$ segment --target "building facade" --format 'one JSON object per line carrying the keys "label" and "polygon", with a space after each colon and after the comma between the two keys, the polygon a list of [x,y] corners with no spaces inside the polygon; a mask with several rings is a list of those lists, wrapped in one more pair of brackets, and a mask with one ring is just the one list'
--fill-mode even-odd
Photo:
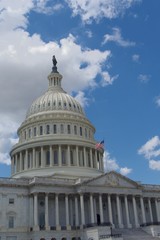
{"label": "building facade", "polygon": [[[0,178],[0,240],[79,240],[92,239],[97,240],[103,238],[113,239],[112,230],[143,228],[151,235],[155,237],[159,235],[160,231],[159,225],[160,221],[160,186],[156,185],[146,185],[135,182],[115,172],[104,173],[103,160],[103,148],[95,148],[96,142],[94,138],[95,128],[87,118],[80,104],[71,96],[66,93],[61,86],[62,76],[57,69],[57,61],[53,55],[53,64],[52,71],[48,77],[49,84],[48,89],[44,94],[34,101],[28,110],[24,121],[18,129],[19,142],[13,147],[10,153],[11,157],[11,178]],[[123,239],[120,235],[118,239]]]}

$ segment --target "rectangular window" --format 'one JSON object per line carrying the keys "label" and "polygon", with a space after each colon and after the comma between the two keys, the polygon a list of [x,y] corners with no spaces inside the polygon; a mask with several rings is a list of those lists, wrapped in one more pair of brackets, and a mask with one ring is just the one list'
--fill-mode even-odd
{"label": "rectangular window", "polygon": [[9,220],[8,225],[9,228],[14,228],[14,217],[13,216],[9,216]]}
{"label": "rectangular window", "polygon": [[46,134],[50,134],[50,125],[46,125]]}
{"label": "rectangular window", "polygon": [[47,151],[46,154],[46,164],[47,166],[50,165],[50,151]]}
{"label": "rectangular window", "polygon": [[40,126],[40,135],[43,135],[43,126]]}
{"label": "rectangular window", "polygon": [[53,133],[56,134],[57,132],[57,127],[55,123],[53,126]]}
{"label": "rectangular window", "polygon": [[54,150],[54,165],[58,165],[58,151],[56,150]]}
{"label": "rectangular window", "polygon": [[14,198],[9,198],[9,204],[14,204]]}
{"label": "rectangular window", "polygon": [[66,150],[62,150],[62,165],[66,165]]}
{"label": "rectangular window", "polygon": [[68,135],[69,134],[71,133],[71,129],[69,124],[67,127],[68,131]]}
{"label": "rectangular window", "polygon": [[82,136],[82,127],[80,127],[80,136]]}
{"label": "rectangular window", "polygon": [[74,126],[74,134],[77,135],[77,126]]}
{"label": "rectangular window", "polygon": [[35,126],[34,128],[34,135],[35,137],[37,133],[36,128]]}
{"label": "rectangular window", "polygon": [[31,129],[29,129],[29,138],[31,138]]}

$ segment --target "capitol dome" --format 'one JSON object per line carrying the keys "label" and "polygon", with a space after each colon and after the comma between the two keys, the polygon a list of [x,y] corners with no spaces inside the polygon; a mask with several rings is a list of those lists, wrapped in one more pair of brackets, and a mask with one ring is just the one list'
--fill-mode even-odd
{"label": "capitol dome", "polygon": [[94,138],[95,128],[87,118],[79,102],[74,98],[65,92],[61,86],[62,76],[57,69],[57,62],[55,56],[53,56],[53,65],[52,70],[48,77],[49,82],[49,86],[47,91],[33,102],[27,112],[25,120],[22,123],[18,130],[19,142],[11,149],[12,169],[12,177],[18,178],[23,177],[46,176],[58,175],[61,176],[66,176],[71,178],[84,177],[88,178],[97,176],[103,173],[103,150],[97,151],[95,147],[96,142]]}

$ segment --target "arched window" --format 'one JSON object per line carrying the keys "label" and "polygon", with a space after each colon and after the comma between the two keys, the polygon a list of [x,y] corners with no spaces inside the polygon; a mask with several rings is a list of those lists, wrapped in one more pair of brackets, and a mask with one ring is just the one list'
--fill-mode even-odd
{"label": "arched window", "polygon": [[56,238],[51,238],[51,240],[56,240]]}
{"label": "arched window", "polygon": [[68,239],[64,237],[60,240],[66,240]]}
{"label": "arched window", "polygon": [[38,135],[37,134],[37,130],[35,126],[34,128],[34,136]]}
{"label": "arched window", "polygon": [[45,240],[45,238],[41,238],[40,240]]}

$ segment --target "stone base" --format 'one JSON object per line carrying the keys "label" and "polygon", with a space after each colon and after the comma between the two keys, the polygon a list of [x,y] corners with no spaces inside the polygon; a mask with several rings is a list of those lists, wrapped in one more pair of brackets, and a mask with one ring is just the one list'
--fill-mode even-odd
{"label": "stone base", "polygon": [[132,225],[131,224],[127,224],[127,228],[132,228]]}
{"label": "stone base", "polygon": [[40,229],[38,225],[33,227],[33,231],[39,231]]}
{"label": "stone base", "polygon": [[59,225],[57,225],[56,228],[56,230],[60,231],[61,230],[61,226]]}
{"label": "stone base", "polygon": [[50,230],[50,226],[45,226],[45,230],[48,231]]}
{"label": "stone base", "polygon": [[120,228],[124,228],[124,225],[122,224],[118,224],[119,229]]}
{"label": "stone base", "polygon": [[68,224],[66,228],[68,229],[66,230],[71,230],[71,226],[69,225]]}

